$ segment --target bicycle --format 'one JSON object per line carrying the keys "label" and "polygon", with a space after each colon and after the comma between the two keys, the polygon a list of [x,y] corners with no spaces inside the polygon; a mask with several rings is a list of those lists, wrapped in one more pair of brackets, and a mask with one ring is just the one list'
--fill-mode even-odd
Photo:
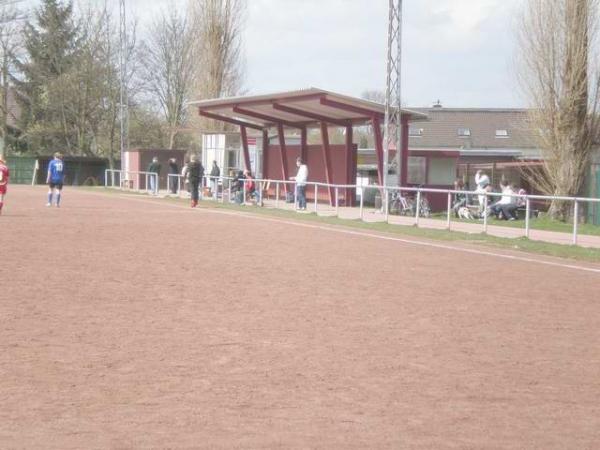
{"label": "bicycle", "polygon": [[[431,209],[429,201],[426,195],[421,193],[420,200],[418,207],[418,211],[419,217],[427,218],[431,216]],[[417,208],[416,201],[417,193],[415,195],[404,199],[407,203],[408,207],[405,215],[409,215],[414,216],[417,214]]]}

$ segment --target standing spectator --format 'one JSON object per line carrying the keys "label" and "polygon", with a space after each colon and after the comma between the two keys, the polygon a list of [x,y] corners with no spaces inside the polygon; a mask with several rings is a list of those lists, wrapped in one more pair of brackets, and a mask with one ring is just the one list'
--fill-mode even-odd
{"label": "standing spectator", "polygon": [[486,192],[490,192],[490,180],[487,174],[486,174],[479,169],[476,173],[475,180],[476,186],[477,184],[476,192],[481,195],[478,195],[479,211],[480,215],[483,217],[485,206]]}
{"label": "standing spectator", "polygon": [[214,196],[215,195],[216,196],[218,192],[218,180],[220,176],[220,169],[218,165],[216,160],[213,160],[213,162],[210,174],[211,180],[211,188]]}
{"label": "standing spectator", "polygon": [[192,155],[189,162],[186,166],[184,170],[184,177],[189,180],[189,185],[191,193],[191,207],[194,208],[197,206],[199,198],[199,190],[201,181],[204,174],[204,169],[201,163],[197,159],[196,155]]}
{"label": "standing spectator", "polygon": [[4,196],[6,195],[10,174],[9,170],[2,156],[0,154],[0,213],[1,215],[4,202]]}
{"label": "standing spectator", "polygon": [[291,180],[296,180],[296,195],[298,204],[296,208],[300,211],[306,211],[306,193],[305,193],[308,176],[308,166],[304,163],[300,157],[297,157],[296,164],[298,168],[297,173],[295,177],[291,177]]}
{"label": "standing spectator", "polygon": [[181,177],[182,177],[185,188],[189,195],[191,191],[189,183],[189,179],[188,170],[189,162],[186,163],[185,162],[181,172]]}
{"label": "standing spectator", "polygon": [[64,178],[64,166],[62,153],[54,153],[54,159],[49,163],[46,182],[49,186],[47,207],[51,207],[53,203],[53,194],[55,194],[55,203],[56,207],[60,207],[61,197],[61,193],[63,188]]}
{"label": "standing spectator", "polygon": [[486,186],[490,184],[490,180],[488,175],[483,172],[482,170],[478,170],[476,173],[475,178],[475,182],[477,186],[477,189],[481,189],[482,190],[486,188]]}
{"label": "standing spectator", "polygon": [[178,182],[179,168],[175,158],[171,158],[169,161],[169,174],[173,176],[169,176],[170,189],[171,193],[176,195],[178,192]]}
{"label": "standing spectator", "polygon": [[155,194],[157,193],[158,181],[160,175],[161,169],[161,165],[158,160],[158,157],[153,157],[152,161],[149,165],[147,171],[152,175],[148,175],[150,188],[151,193]]}

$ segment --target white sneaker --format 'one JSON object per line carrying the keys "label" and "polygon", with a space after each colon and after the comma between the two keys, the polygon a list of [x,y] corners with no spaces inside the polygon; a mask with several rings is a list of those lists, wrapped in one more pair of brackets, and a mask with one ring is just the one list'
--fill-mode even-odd
{"label": "white sneaker", "polygon": [[46,206],[46,207],[50,207],[53,205],[51,203],[47,203]]}

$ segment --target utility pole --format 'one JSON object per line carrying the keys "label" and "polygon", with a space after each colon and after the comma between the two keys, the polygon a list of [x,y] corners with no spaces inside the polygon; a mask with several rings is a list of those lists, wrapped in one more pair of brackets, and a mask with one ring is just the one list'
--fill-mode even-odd
{"label": "utility pole", "polygon": [[129,168],[127,159],[129,147],[129,120],[127,79],[128,47],[126,21],[126,15],[125,0],[120,0],[120,20],[119,39],[120,45],[119,52],[120,74],[120,145],[121,165],[122,175],[121,182],[128,178],[128,172]]}
{"label": "utility pole", "polygon": [[384,185],[387,186],[391,183],[388,179],[390,146],[395,146],[396,152],[396,160],[394,165],[397,177],[397,185],[401,185],[402,161],[401,153],[402,145],[401,91],[402,33],[402,10],[403,4],[402,0],[389,0],[389,19],[388,38],[387,71],[384,136]]}

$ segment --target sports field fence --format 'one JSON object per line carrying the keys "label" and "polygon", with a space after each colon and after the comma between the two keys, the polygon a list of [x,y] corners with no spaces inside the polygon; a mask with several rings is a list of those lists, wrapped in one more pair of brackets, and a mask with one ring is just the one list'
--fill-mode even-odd
{"label": "sports field fence", "polygon": [[[486,212],[494,200],[505,195],[495,192],[463,191],[417,187],[403,187],[372,185],[348,185],[313,182],[307,182],[305,186],[307,209],[317,214],[374,222],[378,221],[391,223],[391,216],[402,216],[405,220],[399,224],[419,226],[421,221],[430,218],[431,211],[427,211],[426,201],[428,193],[446,197],[445,211],[433,215],[438,220],[445,220],[445,230],[452,230],[454,213],[454,195],[465,195],[471,199],[484,198],[480,210]],[[295,181],[260,179],[252,179],[258,188],[251,196],[247,189],[246,180],[223,176],[215,177],[205,175],[200,185],[200,200],[245,205],[251,204],[279,209],[298,209],[298,199]],[[571,241],[573,245],[578,245],[579,226],[591,212],[597,212],[600,207],[600,198],[510,194],[524,216],[523,236],[530,238],[532,223],[541,211],[546,211],[551,201],[562,201],[569,204],[572,220]],[[188,195],[183,175],[168,174],[166,189],[161,189],[158,174],[149,172],[133,172],[107,169],[105,173],[105,187],[159,195],[161,190],[180,197]],[[482,232],[487,234],[490,223],[488,213],[483,213],[480,218],[470,219],[481,222]],[[352,210],[355,214],[341,214],[342,210]],[[357,200],[353,202],[351,192],[355,192]],[[375,202],[367,202],[365,198],[374,198]],[[152,177],[155,182],[150,184]],[[374,196],[367,195],[375,192]]]}

